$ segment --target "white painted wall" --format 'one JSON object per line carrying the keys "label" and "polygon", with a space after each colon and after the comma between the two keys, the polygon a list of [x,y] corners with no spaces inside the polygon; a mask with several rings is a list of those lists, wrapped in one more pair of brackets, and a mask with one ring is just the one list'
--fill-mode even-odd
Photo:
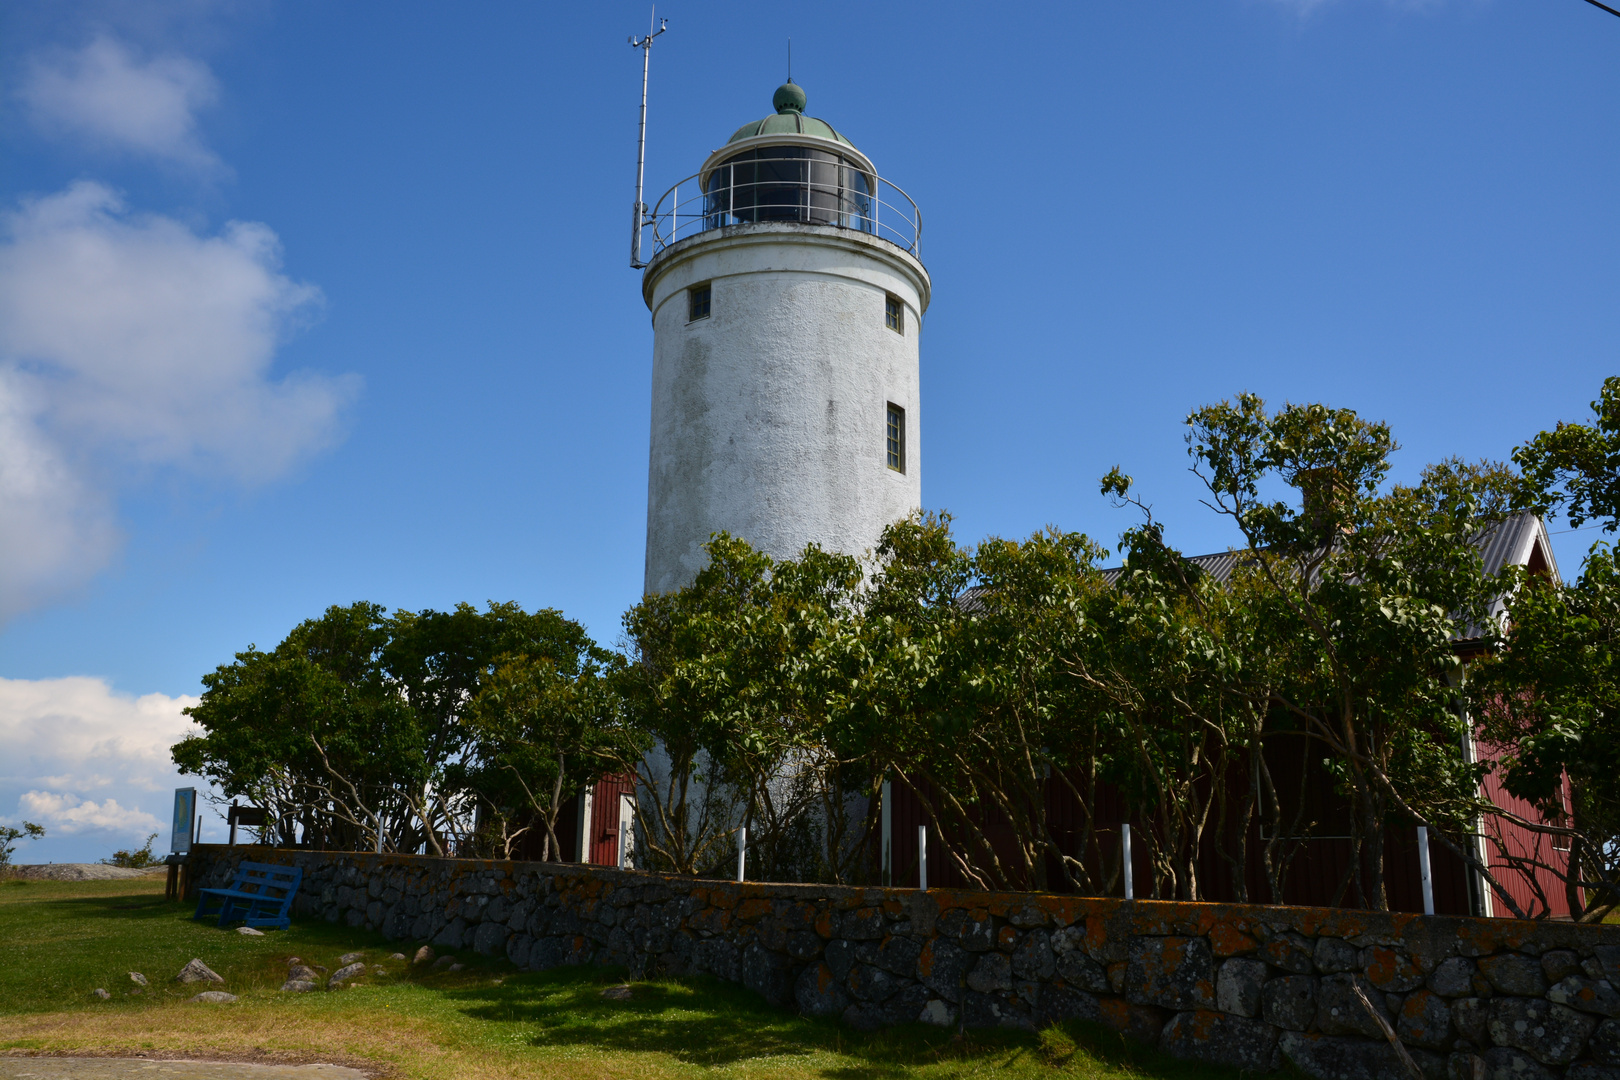
{"label": "white painted wall", "polygon": [[[758,224],[710,230],[663,250],[644,273],[643,292],[652,314],[655,335],[645,590],[669,592],[689,582],[706,559],[701,546],[720,529],[738,535],[775,558],[795,557],[812,540],[831,550],[858,555],[873,547],[883,527],[920,507],[919,333],[930,281],[920,262],[890,243],[848,230],[796,224]],[[886,466],[886,408],[890,401],[906,410],[906,473]],[[689,322],[687,288],[704,282],[712,286],[711,316]],[[907,307],[903,336],[885,327],[885,296],[899,296]]]}

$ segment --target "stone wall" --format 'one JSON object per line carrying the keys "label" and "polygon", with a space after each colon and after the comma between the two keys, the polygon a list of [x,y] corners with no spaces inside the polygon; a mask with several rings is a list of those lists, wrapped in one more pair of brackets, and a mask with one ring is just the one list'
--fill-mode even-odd
{"label": "stone wall", "polygon": [[635,971],[708,974],[749,987],[773,1003],[868,1030],[906,1022],[1031,1029],[1073,1017],[1099,1022],[1187,1058],[1268,1072],[1288,1061],[1312,1077],[1379,1080],[1409,1076],[1355,988],[1391,1026],[1427,1077],[1474,1080],[1477,1057],[1490,1080],[1620,1080],[1620,928],[1310,908],[1138,901],[1028,894],[719,882],[567,864],[456,860],[204,845],[192,850],[191,883],[226,883],[239,859],[300,865],[305,873],[294,914],[374,930],[390,938],[498,956],[531,971],[566,964],[626,965]]}

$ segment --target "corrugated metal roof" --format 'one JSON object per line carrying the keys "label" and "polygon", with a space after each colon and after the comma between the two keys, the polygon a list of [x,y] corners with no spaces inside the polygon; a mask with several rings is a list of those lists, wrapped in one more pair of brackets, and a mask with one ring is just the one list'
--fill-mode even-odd
{"label": "corrugated metal roof", "polygon": [[1481,541],[1482,553],[1486,571],[1494,575],[1509,565],[1525,565],[1529,562],[1537,540],[1541,541],[1543,551],[1552,574],[1558,574],[1543,521],[1533,513],[1523,513],[1510,518],[1488,532]]}
{"label": "corrugated metal roof", "polygon": [[[1543,552],[1554,575],[1558,573],[1544,525],[1539,517],[1529,512],[1513,516],[1484,533],[1478,540],[1486,573],[1494,576],[1510,565],[1526,565],[1530,560],[1537,538],[1541,538]],[[1222,583],[1227,581],[1244,560],[1244,552],[1229,550],[1225,552],[1190,557],[1190,561]],[[1116,581],[1124,567],[1112,567],[1101,571],[1109,582]]]}
{"label": "corrugated metal roof", "polygon": [[[1534,514],[1524,513],[1510,518],[1487,533],[1481,542],[1485,571],[1494,575],[1510,565],[1527,566],[1539,544],[1550,575],[1554,581],[1561,580],[1544,521]],[[1499,618],[1505,614],[1508,597],[1504,594],[1491,605],[1491,616]],[[1478,636],[1478,627],[1472,627],[1470,636]]]}
{"label": "corrugated metal roof", "polygon": [[[1246,556],[1245,552],[1229,550],[1225,552],[1189,557],[1188,561],[1213,578],[1218,583],[1225,584],[1232,576],[1238,567],[1244,563]],[[1105,581],[1112,585],[1123,575],[1124,566],[1106,568],[1100,571]]]}

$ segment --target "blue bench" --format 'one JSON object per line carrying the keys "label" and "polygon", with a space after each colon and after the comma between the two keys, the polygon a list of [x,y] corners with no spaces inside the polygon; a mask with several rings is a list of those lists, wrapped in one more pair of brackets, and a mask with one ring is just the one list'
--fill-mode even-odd
{"label": "blue bench", "polygon": [[251,927],[286,929],[290,924],[290,908],[302,878],[302,868],[243,861],[240,865],[229,888],[201,888],[194,920],[216,917],[210,905],[218,903],[217,925],[222,926],[234,921],[241,921]]}

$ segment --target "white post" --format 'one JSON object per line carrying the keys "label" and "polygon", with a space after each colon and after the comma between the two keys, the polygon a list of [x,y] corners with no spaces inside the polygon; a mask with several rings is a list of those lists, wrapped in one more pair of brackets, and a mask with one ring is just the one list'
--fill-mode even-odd
{"label": "white post", "polygon": [[928,890],[927,875],[927,825],[918,825],[919,867],[919,890],[924,892]]}
{"label": "white post", "polygon": [[1122,856],[1125,900],[1134,899],[1132,859],[1131,826],[1125,822],[1122,826]]}
{"label": "white post", "polygon": [[746,826],[739,828],[738,844],[737,881],[742,883],[745,878],[745,865],[747,834]]}
{"label": "white post", "polygon": [[881,787],[881,879],[884,886],[892,886],[892,810],[890,781],[884,780]]}
{"label": "white post", "polygon": [[619,823],[618,837],[617,868],[621,870],[625,869],[627,824],[622,817]]}
{"label": "white post", "polygon": [[579,818],[578,837],[578,862],[584,864],[591,863],[590,855],[593,820],[593,796],[594,786],[588,786],[583,789],[578,797]]}
{"label": "white post", "polygon": [[1424,910],[1425,915],[1435,914],[1428,831],[1426,826],[1417,826],[1418,849]]}

